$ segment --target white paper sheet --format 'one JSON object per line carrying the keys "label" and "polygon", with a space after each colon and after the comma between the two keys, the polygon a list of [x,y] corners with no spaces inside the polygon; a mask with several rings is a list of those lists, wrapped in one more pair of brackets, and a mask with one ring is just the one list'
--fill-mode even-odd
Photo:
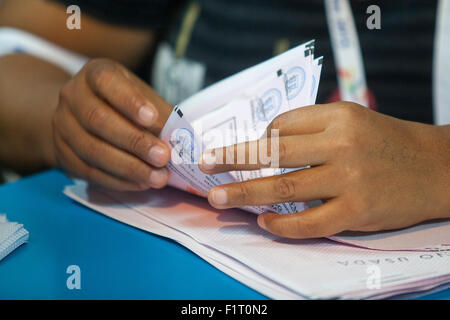
{"label": "white paper sheet", "polygon": [[[66,195],[108,216],[141,229],[176,240],[222,271],[269,297],[279,299],[329,298],[381,298],[434,288],[450,281],[450,251],[432,252],[418,252],[408,251],[398,252],[369,250],[341,244],[325,239],[301,240],[291,240],[279,238],[262,230],[256,225],[256,215],[238,209],[219,211],[210,207],[205,199],[171,188],[134,193],[123,193],[90,188],[83,182],[65,189]],[[368,288],[374,266],[379,275],[380,287],[372,289]]]}
{"label": "white paper sheet", "polygon": [[420,224],[399,230],[379,232],[346,232],[329,238],[336,241],[360,247],[374,249],[378,250],[403,251],[409,250],[414,251],[443,251],[450,250],[450,219],[433,221]]}

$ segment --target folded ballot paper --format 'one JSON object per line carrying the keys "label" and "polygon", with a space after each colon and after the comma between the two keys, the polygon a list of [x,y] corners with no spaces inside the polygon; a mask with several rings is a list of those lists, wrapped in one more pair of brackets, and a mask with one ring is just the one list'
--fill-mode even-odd
{"label": "folded ballot paper", "polygon": [[15,222],[9,222],[4,214],[0,214],[0,261],[4,258],[10,253],[18,247],[27,241],[29,237],[28,231],[24,229],[23,225]]}
{"label": "folded ballot paper", "polygon": [[270,168],[256,171],[208,175],[201,173],[196,163],[203,150],[259,138],[275,115],[306,105],[314,104],[319,83],[322,58],[315,59],[313,53],[315,44],[311,41],[228,78],[198,93],[175,107],[161,134],[161,138],[172,146],[172,159],[169,165],[171,187],[141,192],[117,192],[90,186],[81,180],[65,188],[65,194],[77,201],[112,218],[133,226],[177,241],[225,273],[271,298],[282,299],[339,298],[371,299],[419,293],[445,287],[450,281],[450,221],[437,221],[398,231],[366,234],[348,233],[325,239],[301,240],[282,239],[266,232],[258,227],[255,214],[268,210],[286,214],[303,210],[307,205],[303,203],[288,203],[267,207],[246,207],[241,209],[219,210],[212,208],[204,198],[212,186],[282,173],[283,169]]}
{"label": "folded ballot paper", "polygon": [[[260,138],[265,132],[268,125],[277,115],[300,107],[315,104],[322,63],[322,57],[314,59],[314,41],[310,41],[294,49],[263,63],[239,73],[212,86],[175,107],[161,133],[161,138],[172,146],[172,157],[168,166],[170,173],[169,185],[205,197],[212,187],[219,185],[287,172],[287,169],[267,168],[260,170],[225,173],[212,175],[204,174],[198,167],[198,159],[204,150],[230,145]],[[272,211],[280,213],[293,213],[305,210],[305,203],[296,203],[292,202],[267,206],[242,208],[245,210],[257,213]],[[268,159],[272,164],[279,159]]]}

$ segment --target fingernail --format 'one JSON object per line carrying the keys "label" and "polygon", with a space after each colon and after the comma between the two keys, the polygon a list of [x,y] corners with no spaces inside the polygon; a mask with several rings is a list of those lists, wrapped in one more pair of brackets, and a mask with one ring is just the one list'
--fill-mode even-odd
{"label": "fingernail", "polygon": [[150,183],[155,186],[161,186],[165,184],[167,180],[167,171],[164,167],[163,169],[153,170],[150,175]]}
{"label": "fingernail", "polygon": [[167,158],[167,153],[166,149],[158,145],[154,145],[156,146],[151,147],[149,151],[149,158],[151,163],[157,166],[161,166],[165,165],[165,161]]}
{"label": "fingernail", "polygon": [[224,189],[220,188],[216,189],[213,189],[211,192],[211,200],[214,205],[226,205],[227,203],[227,193]]}
{"label": "fingernail", "polygon": [[155,119],[155,114],[152,109],[148,106],[142,106],[139,110],[139,117],[143,125],[152,125]]}
{"label": "fingernail", "polygon": [[215,155],[210,152],[206,152],[204,153],[203,153],[201,158],[200,161],[201,168],[202,168],[205,170],[209,171],[215,168],[216,164],[216,160]]}
{"label": "fingernail", "polygon": [[257,221],[259,226],[263,229],[267,231],[267,227],[265,221],[265,220],[262,216],[258,216]]}

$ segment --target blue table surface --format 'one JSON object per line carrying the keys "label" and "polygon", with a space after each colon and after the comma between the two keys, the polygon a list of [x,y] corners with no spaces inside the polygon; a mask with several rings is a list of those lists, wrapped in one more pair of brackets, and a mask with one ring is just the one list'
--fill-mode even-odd
{"label": "blue table surface", "polygon": [[[71,200],[62,193],[63,187],[72,182],[63,174],[55,169],[22,179],[17,182],[0,186],[0,213],[6,213],[9,220],[21,222],[30,233],[30,239],[28,243],[21,246],[0,262],[0,299],[265,299],[267,298],[216,269],[187,249],[171,240],[151,234],[121,223],[93,211]],[[81,270],[81,290],[68,290],[66,282],[69,275],[65,271],[69,265],[78,265]],[[450,289],[422,297],[430,299],[450,299]]]}

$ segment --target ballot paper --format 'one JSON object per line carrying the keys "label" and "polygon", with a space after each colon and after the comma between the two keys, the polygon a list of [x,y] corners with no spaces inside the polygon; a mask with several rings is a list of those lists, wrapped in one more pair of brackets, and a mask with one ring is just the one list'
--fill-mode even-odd
{"label": "ballot paper", "polygon": [[[301,211],[308,206],[304,203],[290,203],[268,206],[216,211],[204,198],[212,186],[287,172],[281,168],[208,175],[199,170],[197,162],[203,150],[260,138],[275,115],[307,105],[314,104],[319,84],[322,58],[313,58],[314,42],[310,41],[258,65],[243,71],[205,89],[176,106],[160,135],[172,148],[172,156],[169,165],[171,187],[140,192],[116,192],[88,186],[84,181],[65,188],[65,194],[75,200],[114,219],[133,226],[177,241],[225,273],[271,298],[283,299],[337,298],[372,299],[418,293],[444,287],[450,282],[450,221],[436,221],[401,230],[371,234],[345,233],[325,239],[299,240],[283,239],[268,233],[258,227],[255,214],[269,210],[285,214]],[[211,139],[211,131],[220,131],[219,139]]]}
{"label": "ballot paper", "polygon": [[[275,117],[288,111],[315,103],[320,77],[322,57],[314,59],[314,41],[310,41],[280,55],[228,78],[204,90],[176,106],[161,132],[161,139],[167,142],[172,148],[171,162],[167,166],[170,172],[169,185],[205,197],[210,189],[214,186],[284,173],[295,169],[283,169],[273,165],[278,161],[276,150],[271,150],[270,154],[275,158],[269,160],[273,167],[260,170],[232,172],[211,175],[203,173],[198,167],[198,160],[203,151],[257,139],[265,133],[267,127]],[[256,213],[271,211],[285,214],[303,211],[308,206],[302,202],[291,202],[266,206],[250,206],[241,208]]]}
{"label": "ballot paper", "polygon": [[327,239],[295,240],[280,238],[266,232],[258,227],[255,215],[239,209],[217,210],[208,205],[205,199],[170,187],[159,190],[150,190],[142,192],[117,192],[89,186],[84,181],[65,188],[65,194],[77,201],[112,218],[140,229],[173,239],[189,249],[223,272],[272,299],[311,299],[315,298],[376,299],[413,293],[419,294],[437,287],[444,288],[450,281],[450,251],[387,251],[371,250],[343,244]]}
{"label": "ballot paper", "polygon": [[443,251],[450,250],[450,219],[444,219],[427,222],[399,230],[376,232],[344,232],[335,236],[329,237],[330,239],[347,244],[369,249],[393,251]]}
{"label": "ballot paper", "polygon": [[27,241],[29,237],[28,230],[24,229],[23,225],[16,222],[9,222],[7,219],[5,214],[0,214],[0,261],[4,258],[14,250]]}

